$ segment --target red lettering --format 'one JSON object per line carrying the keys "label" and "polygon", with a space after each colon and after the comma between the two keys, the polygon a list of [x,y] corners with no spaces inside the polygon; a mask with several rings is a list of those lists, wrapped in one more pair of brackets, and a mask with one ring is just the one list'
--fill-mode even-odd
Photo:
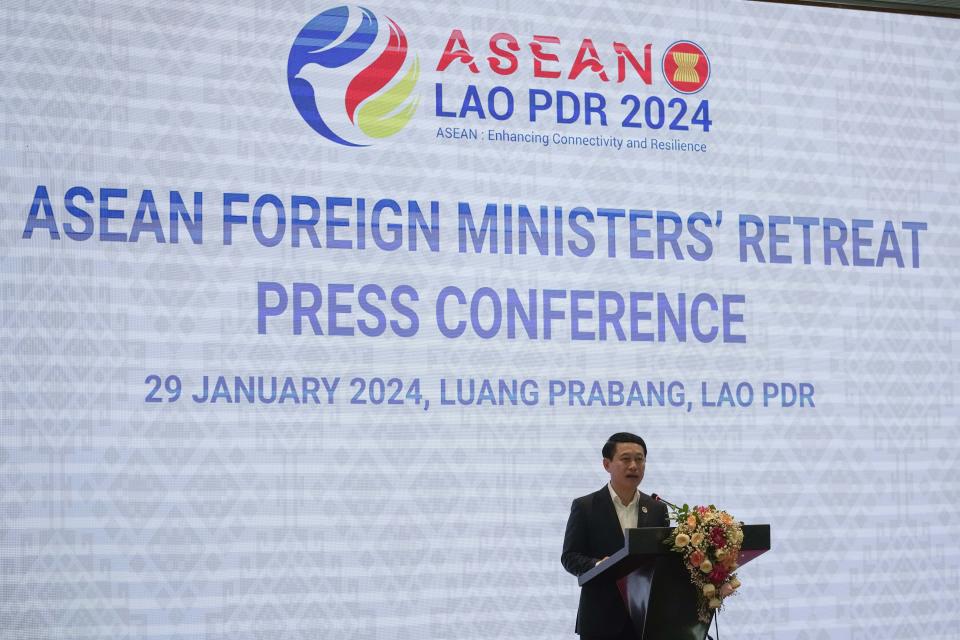
{"label": "red lettering", "polygon": [[[533,59],[533,77],[539,78],[557,79],[563,77],[566,64],[562,63],[559,55],[561,39],[553,35],[533,35],[528,43]],[[491,71],[504,77],[516,73],[520,65],[520,56],[523,46],[514,35],[506,32],[496,32],[489,38],[488,47],[490,54],[485,59]],[[626,44],[614,41],[612,45],[617,59],[616,83],[626,82],[628,74],[637,76],[647,85],[652,84],[652,43],[644,44],[642,59],[638,59]],[[476,74],[480,72],[477,60],[472,53],[462,30],[453,28],[441,55],[436,70],[445,71],[455,62],[467,67],[471,73]],[[567,73],[567,79],[576,80],[586,72],[592,73],[603,82],[610,82],[610,77],[592,39],[583,37],[576,56]]]}
{"label": "red lettering", "polygon": [[603,65],[599,60],[599,56],[591,39],[585,38],[582,42],[576,58],[571,68],[568,79],[575,80],[585,69],[596,73],[602,81],[607,82],[608,78]]}
{"label": "red lettering", "polygon": [[648,43],[644,47],[644,64],[642,67],[636,58],[625,44],[614,41],[613,46],[618,58],[618,70],[617,83],[623,83],[626,77],[626,62],[629,61],[631,65],[638,74],[645,84],[650,85],[652,81],[651,78],[651,51],[652,45]]}
{"label": "red lettering", "polygon": [[556,36],[549,36],[533,35],[533,42],[528,43],[534,58],[534,76],[540,78],[559,78],[562,73],[558,70],[547,70],[543,68],[542,62],[559,62],[559,57],[554,53],[544,51],[544,44],[560,44],[560,39]]}
{"label": "red lettering", "polygon": [[458,29],[453,29],[437,66],[437,71],[444,71],[452,62],[457,61],[467,65],[468,69],[474,74],[479,73],[479,69],[471,53],[462,31]]}
{"label": "red lettering", "polygon": [[[515,72],[518,67],[518,59],[515,53],[520,51],[520,46],[515,37],[510,34],[502,32],[498,32],[491,37],[489,43],[489,48],[494,55],[487,58],[491,70],[500,75],[509,75]],[[506,50],[499,45],[499,41],[505,41]]]}

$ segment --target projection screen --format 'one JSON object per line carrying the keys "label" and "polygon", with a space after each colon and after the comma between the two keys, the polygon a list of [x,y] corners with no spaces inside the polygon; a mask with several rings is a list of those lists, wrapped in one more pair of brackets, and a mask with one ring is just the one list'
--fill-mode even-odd
{"label": "projection screen", "polygon": [[571,500],[604,486],[600,447],[613,431],[638,432],[650,447],[642,490],[679,503],[718,505],[745,522],[771,524],[772,549],[740,571],[743,585],[718,616],[722,635],[743,638],[948,638],[956,634],[960,482],[957,478],[958,262],[958,22],[942,18],[734,1],[412,2],[370,5],[234,2],[16,2],[4,4],[0,248],[0,636],[6,638],[133,638],[572,639],[579,587],[558,561]]}

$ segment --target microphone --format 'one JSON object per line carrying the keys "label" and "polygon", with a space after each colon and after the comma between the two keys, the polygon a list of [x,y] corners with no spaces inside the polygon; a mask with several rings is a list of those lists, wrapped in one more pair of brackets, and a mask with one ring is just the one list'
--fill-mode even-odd
{"label": "microphone", "polygon": [[651,498],[656,501],[661,502],[665,504],[674,510],[679,510],[678,506],[664,499],[656,493],[651,494]]}

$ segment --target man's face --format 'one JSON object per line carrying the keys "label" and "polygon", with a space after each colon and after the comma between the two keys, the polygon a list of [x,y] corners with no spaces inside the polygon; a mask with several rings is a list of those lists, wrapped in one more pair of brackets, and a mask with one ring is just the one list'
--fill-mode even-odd
{"label": "man's face", "polygon": [[645,456],[643,448],[637,443],[617,443],[611,459],[603,458],[604,469],[611,475],[611,481],[615,488],[632,489],[636,490],[644,476],[645,464]]}

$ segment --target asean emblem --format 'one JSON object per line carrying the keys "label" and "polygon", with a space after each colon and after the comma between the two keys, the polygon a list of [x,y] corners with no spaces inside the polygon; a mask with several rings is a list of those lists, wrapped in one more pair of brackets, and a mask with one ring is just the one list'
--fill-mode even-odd
{"label": "asean emblem", "polygon": [[664,77],[670,86],[680,93],[691,94],[700,91],[706,84],[709,79],[711,70],[709,60],[704,50],[698,44],[688,41],[680,41],[669,46],[665,51],[662,62],[662,70]]}

